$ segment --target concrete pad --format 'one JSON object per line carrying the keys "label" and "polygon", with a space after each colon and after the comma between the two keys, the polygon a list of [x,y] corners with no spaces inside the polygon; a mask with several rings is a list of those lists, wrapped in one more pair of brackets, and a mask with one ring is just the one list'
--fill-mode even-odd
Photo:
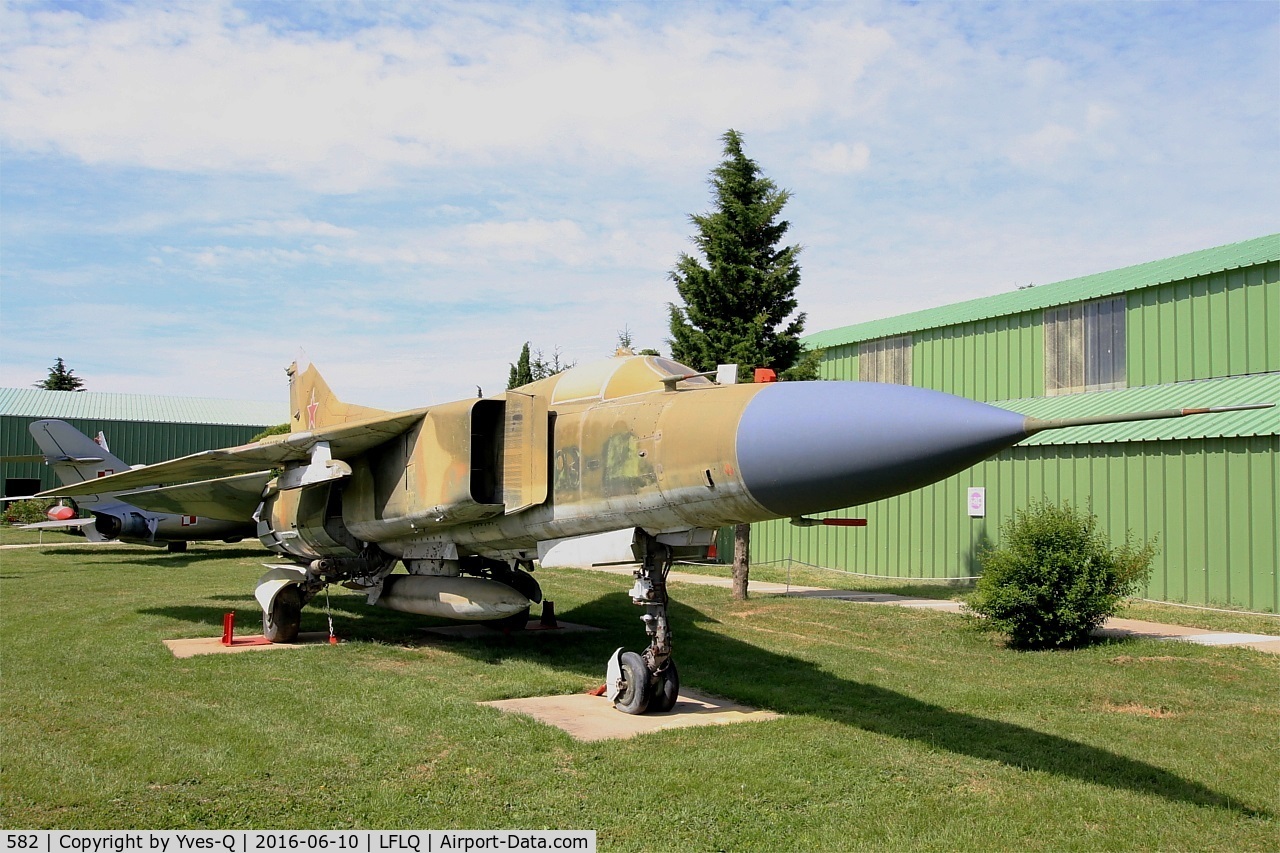
{"label": "concrete pad", "polygon": [[936,610],[948,612],[961,612],[962,602],[945,599],[935,599],[903,596],[889,593],[874,593],[849,590],[830,590],[793,587],[790,595],[793,597],[829,599],[862,603],[886,604],[905,607]]}
{"label": "concrete pad", "polygon": [[1121,637],[1130,636],[1163,640],[1175,640],[1210,646],[1241,646],[1272,654],[1280,654],[1280,636],[1245,633],[1225,632],[1137,620],[1111,618],[1093,633],[1100,636]]}
{"label": "concrete pad", "polygon": [[544,723],[561,729],[577,740],[592,741],[629,738],[645,733],[678,728],[780,719],[781,714],[751,708],[684,688],[673,710],[663,714],[630,715],[617,711],[606,697],[587,694],[578,694],[503,700],[479,703],[507,712],[523,714]]}
{"label": "concrete pad", "polygon": [[1240,644],[1242,647],[1249,648],[1271,654],[1280,655],[1280,637],[1268,637],[1266,641],[1247,642]]}
{"label": "concrete pad", "polygon": [[199,655],[236,653],[248,651],[259,651],[281,649],[293,649],[317,645],[328,644],[329,636],[327,632],[308,632],[300,633],[295,643],[271,643],[259,634],[233,638],[233,644],[229,646],[223,644],[220,636],[216,637],[185,639],[165,640],[164,643],[176,658],[187,658]]}
{"label": "concrete pad", "polygon": [[1218,632],[1206,634],[1186,636],[1181,639],[1197,644],[1215,646],[1220,645],[1241,645],[1279,640],[1280,638],[1272,636],[1247,633]]}
{"label": "concrete pad", "polygon": [[907,600],[889,603],[899,606],[911,608],[934,610],[944,612],[960,613],[963,609],[963,603],[955,601],[932,599],[905,599]]}
{"label": "concrete pad", "polygon": [[1181,638],[1214,633],[1208,630],[1132,619],[1111,618],[1106,620],[1096,633],[1103,636],[1134,636],[1159,639]]}
{"label": "concrete pad", "polygon": [[[463,639],[490,638],[504,636],[503,632],[487,627],[482,623],[469,623],[430,627],[424,627],[417,630],[441,636]],[[605,630],[597,627],[559,621],[556,627],[548,627],[541,625],[538,618],[531,618],[523,631],[511,632],[505,636],[550,635],[595,632]]]}

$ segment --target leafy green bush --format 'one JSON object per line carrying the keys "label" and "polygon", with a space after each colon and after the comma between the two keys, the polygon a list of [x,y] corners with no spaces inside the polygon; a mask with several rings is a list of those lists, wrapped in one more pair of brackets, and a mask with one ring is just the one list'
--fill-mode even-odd
{"label": "leafy green bush", "polygon": [[50,498],[41,500],[16,500],[6,505],[4,512],[4,521],[11,524],[26,524],[47,521],[46,511],[55,504]]}
{"label": "leafy green bush", "polygon": [[1043,500],[1019,511],[1002,525],[1000,546],[981,550],[978,559],[983,571],[967,607],[984,618],[982,628],[1007,633],[1011,647],[1022,649],[1045,649],[1077,646],[1087,642],[1091,631],[1112,615],[1124,597],[1133,594],[1144,584],[1157,550],[1155,543],[1138,544],[1128,532],[1123,545],[1114,548],[1097,526],[1097,517],[1066,504],[1060,506]]}
{"label": "leafy green bush", "polygon": [[291,424],[287,422],[285,423],[269,427],[256,434],[251,438],[249,443],[260,441],[264,438],[269,436],[287,434],[291,431]]}

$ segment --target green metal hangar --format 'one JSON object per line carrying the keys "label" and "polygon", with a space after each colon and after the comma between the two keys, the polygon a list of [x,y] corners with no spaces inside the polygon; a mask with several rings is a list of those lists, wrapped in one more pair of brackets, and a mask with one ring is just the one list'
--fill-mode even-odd
{"label": "green metal hangar", "polygon": [[[805,339],[810,347],[824,349],[823,378],[902,383],[949,392],[1042,418],[1161,409],[1280,401],[1280,233],[1141,265],[817,333]],[[979,574],[975,556],[982,543],[998,541],[1000,523],[1033,500],[1045,498],[1091,509],[1114,540],[1130,531],[1142,538],[1158,537],[1159,551],[1145,597],[1174,602],[1280,612],[1280,407],[1271,409],[1043,432],[969,470],[919,491],[830,515],[868,518],[868,527],[794,527],[784,520],[753,525],[752,560],[758,562],[789,561],[887,577],[960,578]]]}
{"label": "green metal hangar", "polygon": [[[63,420],[92,438],[102,431],[112,453],[131,465],[150,464],[205,450],[243,444],[265,428],[288,421],[287,404],[107,393],[0,388],[0,457],[40,454],[27,426],[34,421],[49,418]],[[50,468],[38,462],[0,463],[0,476],[5,496],[30,494],[59,485]]]}

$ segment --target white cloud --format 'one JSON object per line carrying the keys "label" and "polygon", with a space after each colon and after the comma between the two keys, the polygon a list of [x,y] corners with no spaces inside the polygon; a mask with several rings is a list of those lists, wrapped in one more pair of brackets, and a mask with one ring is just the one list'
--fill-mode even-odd
{"label": "white cloud", "polygon": [[836,143],[819,147],[814,153],[812,159],[813,166],[818,172],[837,174],[854,174],[866,170],[870,162],[871,151],[868,145],[860,142],[851,146],[844,143]]}
{"label": "white cloud", "polygon": [[[634,23],[619,15],[598,18],[521,15],[494,24],[477,18],[449,18],[424,29],[374,27],[343,38],[278,32],[260,23],[246,23],[230,8],[212,5],[169,12],[143,6],[97,22],[68,12],[31,15],[31,29],[5,40],[6,63],[0,73],[7,144],[27,151],[58,151],[92,164],[138,165],[158,170],[280,173],[325,190],[350,191],[387,181],[394,169],[535,159],[545,152],[616,166],[702,156],[706,142],[728,126],[780,128],[814,115],[834,93],[846,92],[891,43],[886,34],[862,24],[779,12],[771,17],[778,27],[742,37],[752,15],[678,12],[661,28]],[[587,38],[572,27],[587,22]]]}
{"label": "white cloud", "polygon": [[789,240],[805,245],[800,301],[813,330],[1175,254],[1275,230],[1277,79],[1277,9],[1263,4],[988,4],[980,14],[957,4],[489,4],[373,5],[192,3],[96,5],[90,14],[0,5],[0,151],[5,159],[0,384],[30,384],[62,353],[79,373],[117,377],[144,393],[198,393],[273,400],[297,345],[303,342],[344,397],[389,408],[498,389],[523,340],[581,361],[611,351],[617,330],[629,325],[639,344],[664,346],[669,269],[690,244],[688,214],[709,209],[707,173],[719,160],[721,132],[735,126],[766,175],[791,191]]}
{"label": "white cloud", "polygon": [[461,227],[459,236],[463,247],[482,251],[486,258],[496,256],[504,260],[525,262],[549,258],[571,265],[582,263],[588,237],[577,223],[565,220],[551,221],[526,220],[519,222],[485,222]]}
{"label": "white cloud", "polygon": [[1079,131],[1057,123],[1049,123],[1033,133],[1014,138],[1009,147],[1009,159],[1016,165],[1023,168],[1031,168],[1051,166],[1063,159],[1079,142],[1081,135]]}
{"label": "white cloud", "polygon": [[303,218],[280,220],[255,220],[229,225],[220,226],[210,229],[215,233],[233,236],[278,237],[295,237],[308,236],[338,238],[353,238],[359,233],[354,229],[335,225],[330,223]]}

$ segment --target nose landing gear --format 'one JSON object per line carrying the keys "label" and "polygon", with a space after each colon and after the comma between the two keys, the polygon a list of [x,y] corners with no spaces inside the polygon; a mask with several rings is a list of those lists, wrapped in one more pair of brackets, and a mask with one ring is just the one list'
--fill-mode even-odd
{"label": "nose landing gear", "polygon": [[606,680],[606,694],[618,710],[628,714],[665,713],[675,707],[679,692],[679,674],[671,655],[672,645],[667,612],[666,578],[672,563],[671,549],[648,534],[639,534],[637,544],[643,551],[641,566],[635,572],[636,581],[630,592],[633,602],[646,610],[642,618],[650,644],[642,654],[617,649],[609,661]]}

